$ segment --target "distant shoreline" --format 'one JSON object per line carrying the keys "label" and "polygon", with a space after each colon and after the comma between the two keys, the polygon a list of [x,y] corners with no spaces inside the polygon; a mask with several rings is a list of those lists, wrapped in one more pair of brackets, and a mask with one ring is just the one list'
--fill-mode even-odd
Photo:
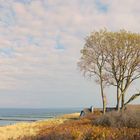
{"label": "distant shoreline", "polygon": [[55,117],[46,117],[45,119],[45,117],[42,119],[37,120],[39,119],[14,119],[4,118],[0,118],[0,121],[9,121],[22,122],[34,122],[42,120],[51,119]]}
{"label": "distant shoreline", "polygon": [[32,119],[33,120],[20,119],[1,119],[0,117],[0,121],[23,121],[34,122],[38,120],[34,120]]}
{"label": "distant shoreline", "polygon": [[0,125],[0,128],[2,126],[6,126],[15,124],[19,122],[27,122],[25,123],[33,122],[46,121],[60,119],[60,118],[63,119],[67,119],[65,118],[70,119],[71,119],[72,116],[72,118],[73,119],[72,115],[73,116],[75,114],[79,114],[77,113],[72,113],[70,114],[65,114],[52,117],[45,117],[47,118],[43,117],[43,119],[17,119],[11,118],[13,119],[7,118],[0,118],[0,121],[13,121],[16,123],[5,125]]}
{"label": "distant shoreline", "polygon": [[14,124],[22,122],[34,122],[39,121],[52,119],[65,114],[70,114],[74,112],[80,112],[79,110],[81,109],[75,109],[71,108],[73,109],[32,109],[34,110],[30,109],[22,109],[24,110],[20,109],[0,109],[0,126],[5,126]]}

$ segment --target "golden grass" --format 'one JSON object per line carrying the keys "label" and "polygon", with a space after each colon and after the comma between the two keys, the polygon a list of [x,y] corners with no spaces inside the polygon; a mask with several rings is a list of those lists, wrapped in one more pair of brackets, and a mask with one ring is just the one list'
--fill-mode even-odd
{"label": "golden grass", "polygon": [[91,114],[86,117],[79,119],[79,113],[76,113],[72,114],[68,114],[51,119],[47,120],[39,121],[31,123],[18,123],[14,125],[2,127],[0,127],[0,140],[43,140],[41,139],[48,140],[58,140],[58,138],[62,140],[140,140],[140,129],[138,128],[130,128],[124,127],[118,128],[114,127],[96,126],[93,124],[93,120],[97,119],[101,115],[99,114]]}
{"label": "golden grass", "polygon": [[[96,126],[92,124],[92,120],[91,120],[88,118],[81,118],[83,119],[67,121],[66,122],[59,125],[58,127],[54,127],[50,129],[43,128],[42,130],[40,129],[38,140],[58,140],[58,138],[61,140],[140,140],[140,129],[136,128],[125,128],[127,127],[118,128],[110,127]],[[30,140],[36,140],[36,137],[35,137]]]}
{"label": "golden grass", "polygon": [[39,121],[30,123],[26,122],[21,123],[17,123],[13,125],[5,126],[1,126],[0,129],[0,140],[19,140],[25,137],[28,137],[33,136],[31,137],[38,135],[39,130],[45,128],[50,128],[54,126],[56,126],[63,123],[64,121],[72,118],[76,118],[77,117],[78,119],[79,114],[75,113],[73,114],[69,114],[62,116],[52,119]]}
{"label": "golden grass", "polygon": [[38,130],[36,123],[30,123],[32,124],[28,123],[17,123],[17,124],[9,126],[1,127],[0,128],[0,139],[3,140],[14,139],[18,139],[18,137],[26,135],[29,136],[31,135],[34,136]]}
{"label": "golden grass", "polygon": [[57,118],[60,119],[58,118],[63,119],[78,119],[80,115],[80,113],[73,113],[71,114],[66,114],[61,116],[55,117]]}

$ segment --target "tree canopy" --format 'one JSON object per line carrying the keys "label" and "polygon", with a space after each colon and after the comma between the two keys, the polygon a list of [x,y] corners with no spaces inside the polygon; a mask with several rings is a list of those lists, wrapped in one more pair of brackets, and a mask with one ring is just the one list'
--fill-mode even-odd
{"label": "tree canopy", "polygon": [[129,87],[132,83],[134,81],[139,78],[140,78],[140,35],[139,33],[135,33],[129,32],[125,30],[121,30],[117,32],[110,32],[105,29],[104,30],[96,31],[93,32],[86,38],[84,47],[81,51],[82,56],[81,57],[79,63],[78,61],[78,65],[83,73],[87,76],[94,77],[96,82],[100,85],[101,92],[103,104],[103,111],[105,114],[106,103],[104,91],[104,89],[106,85],[111,86],[115,86],[116,88],[117,99],[117,103],[116,107],[119,111],[120,107],[120,101],[121,103],[121,108],[124,108],[125,105],[136,97],[140,94],[134,94],[126,103],[125,100],[125,96]]}

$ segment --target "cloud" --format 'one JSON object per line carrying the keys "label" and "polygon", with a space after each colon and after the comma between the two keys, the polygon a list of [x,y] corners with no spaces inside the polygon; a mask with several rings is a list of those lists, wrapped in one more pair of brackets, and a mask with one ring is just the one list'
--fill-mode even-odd
{"label": "cloud", "polygon": [[[0,73],[1,80],[0,83],[0,90],[10,91],[30,91],[32,97],[38,90],[38,94],[42,90],[47,93],[56,89],[58,89],[58,93],[56,91],[52,92],[52,96],[57,95],[61,91],[64,96],[65,92],[66,91],[74,96],[76,88],[77,98],[82,95],[78,93],[83,92],[83,88],[87,89],[87,92],[92,93],[92,86],[82,79],[76,64],[80,56],[80,50],[84,44],[84,38],[93,30],[97,30],[106,26],[110,30],[118,30],[121,28],[125,28],[128,30],[139,32],[140,30],[140,8],[138,4],[139,0],[113,0],[75,0],[68,1],[58,0],[0,0]],[[81,104],[80,100],[77,104],[77,106]],[[97,87],[95,84],[95,90]]]}

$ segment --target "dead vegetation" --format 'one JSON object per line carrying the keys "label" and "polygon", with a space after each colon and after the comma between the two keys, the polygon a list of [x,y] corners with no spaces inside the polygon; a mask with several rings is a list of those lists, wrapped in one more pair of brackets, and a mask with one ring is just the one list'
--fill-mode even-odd
{"label": "dead vegetation", "polygon": [[[117,114],[117,112],[111,112],[106,114],[108,118],[106,119],[106,116],[101,114],[100,112],[96,112],[88,115],[85,117],[79,119],[79,114],[77,114],[65,115],[58,118],[47,121],[41,121],[33,123],[24,123],[24,126],[22,123],[11,126],[4,127],[0,128],[3,129],[0,133],[0,139],[3,140],[139,140],[140,138],[140,130],[139,126],[136,126],[136,122],[135,122],[133,117],[136,117],[135,119],[139,122],[139,113],[135,116],[134,113],[130,112],[126,112],[126,114]],[[121,125],[122,121],[126,121],[125,125]],[[111,126],[110,123],[108,126],[108,122],[111,118]],[[4,132],[2,138],[1,136],[2,132]],[[122,118],[121,120],[120,115],[123,115]],[[101,121],[105,118],[106,121]],[[120,117],[120,123],[118,120]],[[131,117],[132,114],[132,119]]]}

